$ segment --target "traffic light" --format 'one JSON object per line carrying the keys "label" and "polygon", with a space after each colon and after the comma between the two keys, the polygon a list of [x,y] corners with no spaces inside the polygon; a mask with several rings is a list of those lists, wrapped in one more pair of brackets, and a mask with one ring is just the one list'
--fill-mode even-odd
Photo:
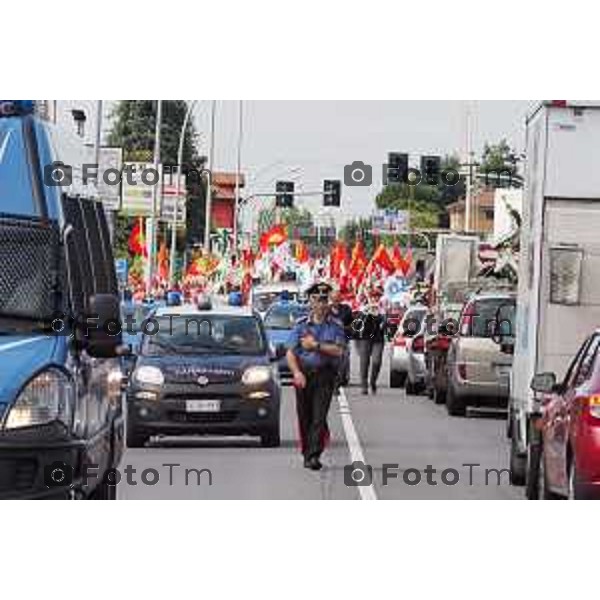
{"label": "traffic light", "polygon": [[276,181],[276,206],[284,208],[292,208],[294,203],[294,182],[288,181]]}
{"label": "traffic light", "polygon": [[387,183],[395,184],[403,182],[407,178],[409,155],[406,153],[388,153],[387,174],[384,175],[384,184],[387,177]]}
{"label": "traffic light", "polygon": [[324,180],[323,189],[323,202],[324,206],[340,207],[341,203],[341,180]]}
{"label": "traffic light", "polygon": [[421,181],[430,185],[436,185],[439,183],[440,173],[440,165],[441,161],[439,156],[421,156]]}

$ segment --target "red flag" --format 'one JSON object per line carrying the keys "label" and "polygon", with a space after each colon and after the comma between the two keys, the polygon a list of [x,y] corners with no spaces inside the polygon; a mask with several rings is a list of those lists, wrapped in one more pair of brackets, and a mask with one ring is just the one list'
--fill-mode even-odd
{"label": "red flag", "polygon": [[160,244],[160,248],[157,256],[158,272],[159,279],[166,280],[169,274],[168,255],[167,247],[164,241]]}
{"label": "red flag", "polygon": [[342,271],[347,260],[347,254],[346,245],[341,241],[337,241],[331,253],[330,260],[330,276],[334,279],[339,279],[342,275]]}
{"label": "red flag", "polygon": [[254,265],[255,260],[255,256],[250,248],[246,248],[242,250],[242,264],[245,269],[252,269]]}
{"label": "red flag", "polygon": [[401,268],[402,271],[405,276],[409,273],[412,267],[413,258],[412,253],[412,249],[410,246],[405,256],[402,261]]}
{"label": "red flag", "polygon": [[140,255],[147,258],[147,250],[142,221],[142,217],[139,217],[136,222],[130,234],[128,245],[130,253],[134,255]]}
{"label": "red flag", "polygon": [[391,273],[395,270],[395,266],[388,253],[383,243],[380,243],[372,257],[370,265],[376,265],[382,269],[386,271]]}
{"label": "red flag", "polygon": [[358,275],[363,274],[368,262],[365,254],[364,247],[361,240],[360,240],[355,243],[352,253],[350,268],[350,273],[353,277],[357,277]]}
{"label": "red flag", "polygon": [[276,225],[261,235],[260,242],[260,248],[262,252],[266,252],[269,248],[269,246],[273,245],[278,246],[283,243],[287,240],[287,230],[285,225],[281,224],[280,225]]}
{"label": "red flag", "polygon": [[295,259],[301,264],[305,263],[309,261],[309,254],[307,246],[302,241],[298,241],[296,245],[295,254]]}
{"label": "red flag", "polygon": [[395,269],[403,270],[404,259],[400,248],[397,242],[395,242],[392,253],[392,261],[394,265]]}

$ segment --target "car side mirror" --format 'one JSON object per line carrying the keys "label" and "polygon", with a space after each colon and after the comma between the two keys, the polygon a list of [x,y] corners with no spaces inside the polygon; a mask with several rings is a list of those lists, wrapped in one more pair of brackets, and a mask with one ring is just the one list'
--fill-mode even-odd
{"label": "car side mirror", "polygon": [[129,354],[129,347],[122,344],[122,327],[120,307],[120,303],[117,295],[107,294],[96,294],[89,298],[86,322],[83,324],[86,338],[85,346],[89,355],[96,358],[112,358]]}
{"label": "car side mirror", "polygon": [[545,393],[549,393],[553,392],[556,386],[556,374],[549,372],[545,373],[540,373],[535,375],[532,379],[530,387],[534,392]]}
{"label": "car side mirror", "polygon": [[[514,342],[515,334],[514,330],[515,308],[513,304],[502,304],[497,310],[492,324],[491,339],[497,344],[501,346],[506,345],[507,350],[509,345],[514,347]],[[513,355],[514,351],[504,351],[501,347],[501,351]]]}

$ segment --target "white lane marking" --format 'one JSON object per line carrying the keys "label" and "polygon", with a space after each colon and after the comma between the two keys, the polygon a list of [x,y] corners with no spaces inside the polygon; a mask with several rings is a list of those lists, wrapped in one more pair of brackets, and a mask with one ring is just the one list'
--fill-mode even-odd
{"label": "white lane marking", "polygon": [[0,352],[8,350],[21,346],[37,341],[46,339],[45,335],[40,337],[31,338],[10,343],[4,345],[0,345]]}
{"label": "white lane marking", "polygon": [[[338,395],[338,404],[350,456],[350,460],[353,464],[356,461],[366,463],[360,441],[353,422],[349,405],[344,388],[339,388]],[[377,498],[373,484],[366,486],[357,486],[360,496],[362,500],[377,500]]]}

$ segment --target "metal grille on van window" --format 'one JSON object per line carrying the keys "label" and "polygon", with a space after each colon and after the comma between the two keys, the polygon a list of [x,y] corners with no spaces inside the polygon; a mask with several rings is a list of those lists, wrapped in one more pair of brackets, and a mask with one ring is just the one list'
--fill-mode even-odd
{"label": "metal grille on van window", "polygon": [[57,224],[35,220],[9,218],[0,216],[0,294],[0,316],[17,317],[43,320],[51,317],[60,307],[61,288],[59,240]]}
{"label": "metal grille on van window", "polygon": [[[91,260],[86,236],[81,204],[82,200],[78,198],[67,197],[63,197],[63,210],[66,223],[70,224],[74,230],[71,238],[67,240],[68,244],[68,251],[73,250],[77,252],[71,252],[69,257],[73,264],[68,266],[72,268],[78,268],[80,275],[80,289],[73,290],[74,295],[83,294],[84,297],[89,297],[94,292],[91,268]],[[80,303],[78,300],[75,309],[81,309]]]}
{"label": "metal grille on van window", "polygon": [[583,249],[576,247],[556,247],[550,249],[550,302],[554,304],[573,305],[578,305],[580,302],[581,286],[581,277],[583,257]]}
{"label": "metal grille on van window", "polygon": [[82,200],[81,205],[83,209],[83,213],[87,238],[92,262],[92,270],[94,278],[96,294],[110,293],[110,286],[105,263],[103,246],[96,214],[95,202],[88,200]]}
{"label": "metal grille on van window", "polygon": [[106,291],[114,295],[118,294],[118,287],[111,244],[110,233],[103,205],[101,202],[96,202],[95,205],[99,230],[101,236],[104,259],[104,263],[106,274],[108,287]]}

